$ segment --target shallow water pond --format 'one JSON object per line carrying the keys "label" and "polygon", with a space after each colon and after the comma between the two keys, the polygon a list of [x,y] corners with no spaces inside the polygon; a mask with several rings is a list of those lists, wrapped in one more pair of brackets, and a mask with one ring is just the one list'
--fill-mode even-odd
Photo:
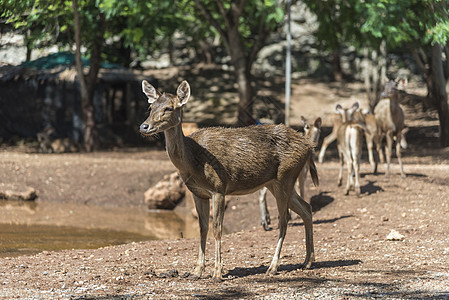
{"label": "shallow water pond", "polygon": [[186,210],[170,211],[151,211],[141,208],[99,207],[93,206],[40,202],[22,202],[0,201],[0,257],[15,256],[53,250],[98,248],[106,246],[147,240],[197,237],[199,232],[197,221]]}

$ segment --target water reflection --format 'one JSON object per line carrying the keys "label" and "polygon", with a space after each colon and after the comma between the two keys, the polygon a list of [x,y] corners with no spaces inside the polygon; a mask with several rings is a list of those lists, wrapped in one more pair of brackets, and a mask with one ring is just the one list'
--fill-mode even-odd
{"label": "water reflection", "polygon": [[179,209],[175,211],[150,211],[140,208],[97,207],[93,206],[42,202],[22,202],[0,201],[0,257],[11,256],[33,253],[45,250],[57,250],[77,248],[96,248],[109,245],[113,245],[144,240],[199,237],[198,221],[192,217],[188,209]]}

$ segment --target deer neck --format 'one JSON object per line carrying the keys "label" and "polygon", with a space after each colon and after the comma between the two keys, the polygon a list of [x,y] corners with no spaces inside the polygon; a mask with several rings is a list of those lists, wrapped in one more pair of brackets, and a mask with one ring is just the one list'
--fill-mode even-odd
{"label": "deer neck", "polygon": [[175,126],[164,131],[166,143],[166,150],[168,154],[170,159],[173,163],[178,169],[182,169],[182,164],[184,160],[185,163],[186,152],[186,148],[184,142],[185,135],[183,134],[181,122]]}

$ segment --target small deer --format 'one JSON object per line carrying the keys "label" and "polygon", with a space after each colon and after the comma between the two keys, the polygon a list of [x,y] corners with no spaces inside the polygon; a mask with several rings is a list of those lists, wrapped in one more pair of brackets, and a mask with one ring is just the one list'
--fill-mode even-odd
{"label": "small deer", "polygon": [[402,80],[389,80],[386,84],[382,96],[384,98],[380,100],[374,109],[374,113],[378,129],[378,133],[376,143],[376,147],[379,154],[380,161],[384,162],[384,156],[382,150],[382,140],[384,135],[386,138],[385,152],[387,163],[386,177],[390,175],[390,169],[393,141],[396,141],[396,155],[397,155],[400,168],[400,173],[402,178],[406,177],[403,168],[401,157],[401,146],[406,149],[407,145],[405,138],[405,133],[409,130],[404,128],[404,113],[399,104],[400,93],[404,90],[407,83],[406,80],[400,79]]}
{"label": "small deer", "polygon": [[314,259],[312,211],[310,205],[294,191],[294,184],[302,169],[308,164],[313,182],[318,186],[318,176],[313,159],[313,143],[294,130],[283,125],[263,125],[238,128],[203,128],[186,137],[182,130],[182,110],[190,98],[191,90],[187,81],[181,82],[177,89],[176,95],[168,93],[160,93],[146,81],[142,81],[142,87],[150,105],[150,116],[140,125],[141,135],[150,136],[164,131],[166,147],[169,158],[178,170],[182,179],[193,195],[200,226],[200,241],[197,264],[193,274],[194,278],[200,278],[205,269],[205,254],[206,242],[209,225],[209,205],[212,198],[212,223],[215,242],[215,265],[213,279],[222,280],[221,241],[226,195],[239,195],[252,193],[265,186],[275,196],[280,217],[279,225],[280,231],[275,253],[266,274],[276,274],[279,266],[280,254],[287,228],[287,214],[288,208],[300,215],[304,222],[306,239],[306,257],[303,266],[310,267]]}
{"label": "small deer", "polygon": [[354,188],[355,192],[357,196],[361,196],[359,179],[360,159],[362,151],[362,138],[363,130],[368,131],[363,119],[359,119],[359,103],[355,102],[350,108],[344,108],[339,104],[336,105],[336,112],[340,114],[342,118],[342,123],[337,133],[337,146],[339,154],[340,164],[338,179],[338,186],[342,186],[342,175],[344,162],[346,161],[348,175],[346,184],[345,195],[349,194],[350,189]]}
{"label": "small deer", "polygon": [[[318,118],[315,120],[313,125],[309,125],[308,121],[301,115],[301,120],[303,124],[304,136],[308,138],[312,142],[315,144],[317,143],[320,135],[321,129],[321,118]],[[265,231],[272,229],[269,227],[271,220],[267,205],[266,197],[267,191],[265,187],[259,190],[259,203],[261,215],[261,223]],[[304,185],[307,175],[308,168],[307,167],[303,168],[296,182],[299,190],[299,195],[305,200],[305,190]]]}
{"label": "small deer", "polygon": [[[377,124],[374,115],[368,110],[363,111],[359,110],[354,114],[358,114],[357,115],[356,119],[363,120],[366,125],[366,131],[364,128],[364,133],[368,151],[368,156],[370,164],[373,168],[373,173],[377,174],[377,162],[374,156],[374,144],[377,140]],[[324,156],[328,146],[337,139],[338,132],[343,123],[342,119],[342,115],[339,113],[334,113],[332,117],[333,124],[332,131],[329,135],[324,138],[319,154],[318,160],[321,164],[324,160]]]}

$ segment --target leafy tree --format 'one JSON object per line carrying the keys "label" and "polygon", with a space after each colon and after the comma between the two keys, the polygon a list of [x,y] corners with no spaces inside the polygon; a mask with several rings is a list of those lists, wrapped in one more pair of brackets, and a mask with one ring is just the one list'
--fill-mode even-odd
{"label": "leafy tree", "polygon": [[195,4],[202,16],[212,27],[217,32],[231,59],[232,64],[235,70],[238,86],[239,95],[238,114],[238,125],[242,126],[255,123],[252,117],[254,92],[251,86],[252,81],[251,74],[252,66],[270,33],[274,31],[281,23],[284,15],[284,11],[275,0],[256,1],[234,0],[192,0]]}
{"label": "leafy tree", "polygon": [[[94,1],[84,0],[65,0],[61,1],[41,0],[1,0],[0,5],[0,16],[13,24],[17,31],[24,34],[26,44],[29,50],[27,57],[31,57],[31,49],[54,44],[71,49],[75,45],[76,68],[80,85],[84,138],[84,146],[87,151],[93,151],[98,145],[98,136],[94,116],[93,97],[101,62],[107,58],[105,49],[109,48],[109,42],[119,36],[123,48],[132,49],[143,55],[158,47],[164,47],[162,36],[171,35],[179,25],[177,19],[180,15],[173,15],[173,0],[160,1],[126,0],[98,0]],[[86,54],[90,59],[90,67],[85,75],[81,62],[81,47],[87,48]]]}
{"label": "leafy tree", "polygon": [[370,58],[372,72],[365,71],[365,81],[370,104],[373,108],[379,99],[380,83],[385,73],[385,57],[388,49],[402,48],[406,47],[410,50],[421,69],[428,88],[428,96],[436,106],[438,110],[440,123],[440,142],[442,146],[449,146],[449,112],[445,85],[449,72],[449,64],[441,58],[443,52],[449,54],[448,40],[449,34],[448,1],[444,0],[369,0],[365,1],[347,0],[339,0],[319,1],[305,0],[311,10],[317,14],[319,25],[317,36],[324,46],[330,49],[337,49],[341,45],[353,45],[358,49],[364,48],[365,56]]}
{"label": "leafy tree", "polygon": [[416,0],[406,1],[384,0],[379,2],[375,1],[365,3],[364,23],[361,27],[362,32],[371,34],[373,37],[386,39],[387,43],[390,47],[407,46],[413,54],[417,63],[421,68],[428,90],[428,97],[437,108],[440,122],[440,144],[444,147],[449,146],[449,108],[447,94],[445,87],[448,73],[444,74],[444,70],[449,70],[448,62],[443,60],[442,55],[443,51],[449,52],[448,44],[449,38],[449,3],[445,0]]}

